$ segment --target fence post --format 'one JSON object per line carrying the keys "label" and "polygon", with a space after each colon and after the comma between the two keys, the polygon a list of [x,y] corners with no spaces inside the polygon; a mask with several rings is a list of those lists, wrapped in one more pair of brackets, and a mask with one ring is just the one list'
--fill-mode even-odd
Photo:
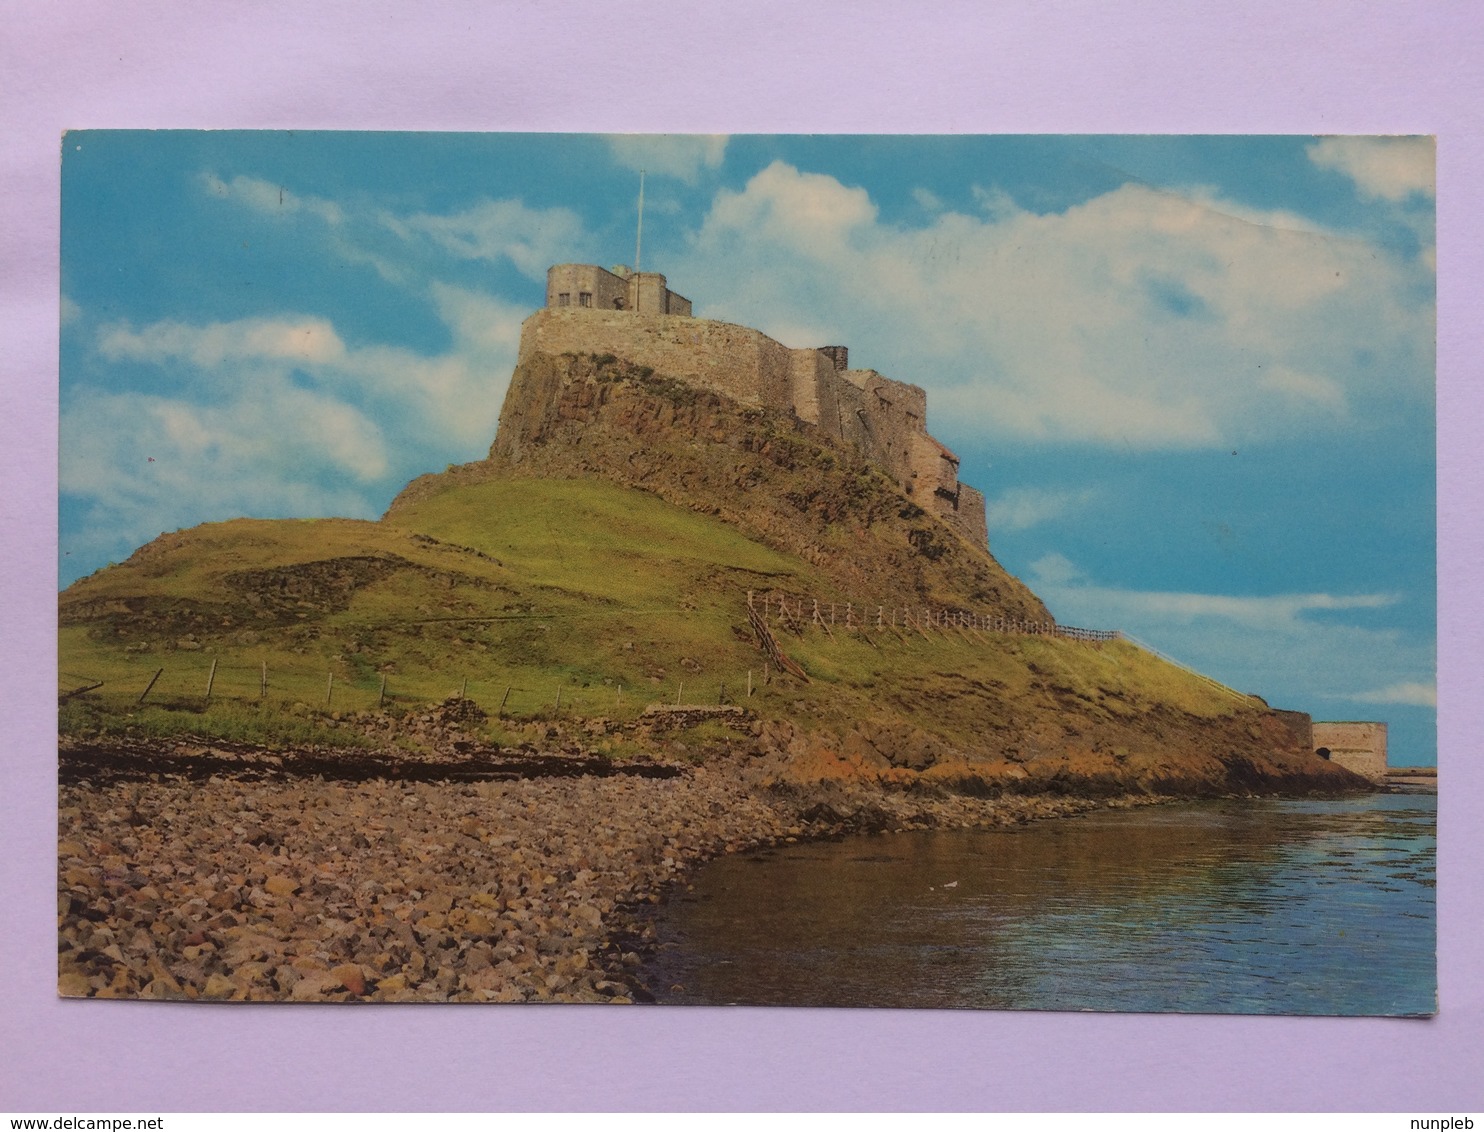
{"label": "fence post", "polygon": [[561,704],[561,686],[559,683],[557,690],[555,704],[555,711],[559,712]]}
{"label": "fence post", "polygon": [[461,701],[466,698],[467,684],[467,676],[465,676],[462,681],[460,694],[459,697]]}
{"label": "fence post", "polygon": [[327,707],[331,704],[333,687],[333,672],[330,672],[328,677],[327,686],[327,690],[325,702]]}
{"label": "fence post", "polygon": [[678,682],[677,686],[676,707],[680,706],[683,689],[683,682]]}
{"label": "fence post", "polygon": [[718,706],[724,705],[725,701],[725,685],[723,680],[720,684],[719,693]]}
{"label": "fence post", "polygon": [[502,717],[505,705],[511,690],[511,686],[507,685],[497,710],[497,717]]}
{"label": "fence post", "polygon": [[384,672],[381,678],[378,700],[378,709],[382,708],[384,704],[385,694],[386,689],[387,677]]}
{"label": "fence post", "polygon": [[747,672],[747,697],[750,699],[753,693],[752,678],[752,671],[750,668]]}
{"label": "fence post", "polygon": [[266,700],[268,684],[266,669],[266,661],[263,661],[261,667],[260,699]]}
{"label": "fence post", "polygon": [[218,659],[214,658],[212,662],[205,693],[205,698],[208,702],[211,697],[215,673],[217,669]]}
{"label": "fence post", "polygon": [[141,705],[163,671],[163,668],[159,668],[151,678],[138,700]]}

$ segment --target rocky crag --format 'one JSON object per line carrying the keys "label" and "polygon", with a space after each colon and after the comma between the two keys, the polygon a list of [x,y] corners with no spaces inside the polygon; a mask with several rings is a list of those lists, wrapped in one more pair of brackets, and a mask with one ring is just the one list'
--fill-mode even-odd
{"label": "rocky crag", "polygon": [[821,429],[784,410],[750,407],[611,355],[532,355],[521,358],[513,377],[488,459],[413,481],[393,503],[388,515],[450,487],[505,477],[598,478],[645,491],[692,510],[716,517],[769,546],[802,558],[843,590],[891,601],[975,609],[1014,619],[1052,620],[1041,601],[963,532],[918,505],[857,448],[832,441]]}

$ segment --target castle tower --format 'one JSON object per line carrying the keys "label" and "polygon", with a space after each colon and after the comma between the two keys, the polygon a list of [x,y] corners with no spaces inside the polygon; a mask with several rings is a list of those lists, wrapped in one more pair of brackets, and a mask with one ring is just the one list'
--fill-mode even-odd
{"label": "castle tower", "polygon": [[559,264],[548,269],[546,303],[548,308],[586,308],[598,310],[627,310],[641,313],[692,316],[691,301],[668,289],[666,277],[658,272],[634,272],[622,264],[610,271],[594,265],[578,264]]}

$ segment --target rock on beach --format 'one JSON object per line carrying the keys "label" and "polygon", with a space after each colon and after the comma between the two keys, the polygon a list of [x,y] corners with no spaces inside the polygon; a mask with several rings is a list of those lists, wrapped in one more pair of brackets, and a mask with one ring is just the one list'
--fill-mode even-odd
{"label": "rock on beach", "polygon": [[582,776],[472,782],[186,779],[64,785],[61,790],[59,856],[59,993],[68,996],[256,1001],[553,1001],[623,1003],[649,998],[635,975],[651,936],[639,909],[656,902],[702,859],[770,842],[851,832],[1002,824],[1085,809],[1094,803],[1071,799],[915,795],[833,784],[815,790],[764,788],[725,768],[702,766],[671,777]]}

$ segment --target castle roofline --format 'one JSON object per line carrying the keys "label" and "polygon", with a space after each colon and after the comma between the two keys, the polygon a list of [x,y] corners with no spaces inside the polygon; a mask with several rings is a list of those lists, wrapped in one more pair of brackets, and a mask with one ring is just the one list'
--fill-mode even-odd
{"label": "castle roofline", "polygon": [[611,271],[595,264],[554,264],[547,272],[546,307],[626,311],[630,312],[690,316],[693,311],[691,301],[668,288],[666,277],[662,273],[632,271],[625,265],[618,265]]}

